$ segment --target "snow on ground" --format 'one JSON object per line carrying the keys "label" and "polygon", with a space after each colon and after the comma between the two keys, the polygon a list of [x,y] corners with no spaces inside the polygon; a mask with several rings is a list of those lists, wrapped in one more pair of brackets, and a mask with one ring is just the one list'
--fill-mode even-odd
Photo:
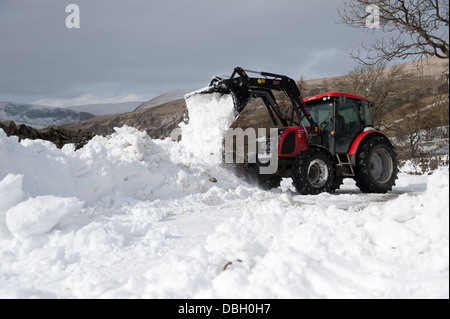
{"label": "snow on ground", "polygon": [[108,137],[96,137],[82,149],[75,152],[73,147],[65,146],[61,151],[49,142],[24,140],[20,143],[0,130],[0,298],[449,298],[449,168],[440,169],[430,176],[411,176],[402,174],[393,192],[385,195],[362,194],[350,180],[335,194],[322,194],[318,196],[301,196],[295,193],[286,179],[279,189],[267,192],[249,185],[218,165],[197,164],[186,159],[191,143],[152,140],[147,134],[125,126]]}

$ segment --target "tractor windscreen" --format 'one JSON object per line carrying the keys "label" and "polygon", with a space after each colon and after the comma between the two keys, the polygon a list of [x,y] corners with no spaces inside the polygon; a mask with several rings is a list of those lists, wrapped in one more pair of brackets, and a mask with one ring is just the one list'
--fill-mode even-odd
{"label": "tractor windscreen", "polygon": [[316,100],[308,102],[307,103],[308,108],[312,117],[313,117],[314,121],[320,125],[322,123],[328,123],[330,120],[333,114],[333,100],[331,99],[324,100],[320,99],[322,100]]}

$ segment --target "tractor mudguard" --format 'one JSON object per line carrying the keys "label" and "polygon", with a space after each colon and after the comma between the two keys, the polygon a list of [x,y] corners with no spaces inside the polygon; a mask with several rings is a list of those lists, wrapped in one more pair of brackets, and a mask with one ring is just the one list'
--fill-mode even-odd
{"label": "tractor mudguard", "polygon": [[371,136],[380,136],[386,138],[386,140],[389,140],[387,136],[381,132],[372,128],[366,128],[364,132],[357,136],[357,137],[352,144],[352,145],[349,152],[349,156],[353,156],[356,155],[358,150],[361,143],[366,137]]}

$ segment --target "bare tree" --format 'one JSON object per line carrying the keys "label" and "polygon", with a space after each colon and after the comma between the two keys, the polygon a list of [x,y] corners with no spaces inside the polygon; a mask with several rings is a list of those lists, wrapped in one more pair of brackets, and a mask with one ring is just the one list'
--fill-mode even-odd
{"label": "bare tree", "polygon": [[401,59],[412,58],[416,60],[425,57],[434,56],[444,59],[449,59],[449,0],[350,0],[344,2],[343,8],[339,8],[338,12],[341,18],[341,22],[355,28],[361,28],[368,30],[366,23],[373,13],[366,9],[376,6],[379,19],[379,27],[387,34],[393,34],[389,39],[379,39],[368,45],[362,44],[360,49],[350,54],[353,58],[364,64],[374,65],[384,60],[389,61],[400,58]]}
{"label": "bare tree", "polygon": [[389,97],[391,97],[403,90],[402,84],[406,76],[403,65],[394,66],[390,68],[385,68],[385,63],[379,63],[376,65],[371,65],[357,66],[345,76],[339,78],[332,83],[332,88],[338,91],[343,91],[365,96],[373,102],[372,114],[375,125],[383,125],[382,119],[385,112],[390,111],[394,106],[389,105],[390,101]]}
{"label": "bare tree", "polygon": [[417,100],[411,103],[404,108],[399,109],[401,117],[387,129],[392,135],[396,136],[396,145],[399,151],[399,157],[405,159],[410,159],[428,155],[421,147],[427,140],[433,129],[440,125],[439,117],[437,113],[439,109],[436,108],[432,105],[425,105]]}

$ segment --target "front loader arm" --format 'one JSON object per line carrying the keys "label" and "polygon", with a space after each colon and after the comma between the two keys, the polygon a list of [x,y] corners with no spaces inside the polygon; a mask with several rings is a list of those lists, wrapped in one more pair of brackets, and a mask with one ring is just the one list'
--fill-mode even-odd
{"label": "front loader arm", "polygon": [[[237,113],[241,113],[252,97],[261,97],[265,103],[275,124],[277,124],[273,114],[275,114],[284,126],[292,126],[294,122],[294,111],[300,120],[304,116],[311,126],[312,132],[316,130],[317,126],[310,113],[302,97],[299,89],[294,80],[286,76],[271,73],[251,71],[236,67],[230,79],[218,81],[231,91],[234,96]],[[288,119],[281,111],[272,92],[272,90],[285,92],[290,99],[292,104],[292,113]],[[249,77],[247,73],[259,74],[263,77],[257,78]]]}

